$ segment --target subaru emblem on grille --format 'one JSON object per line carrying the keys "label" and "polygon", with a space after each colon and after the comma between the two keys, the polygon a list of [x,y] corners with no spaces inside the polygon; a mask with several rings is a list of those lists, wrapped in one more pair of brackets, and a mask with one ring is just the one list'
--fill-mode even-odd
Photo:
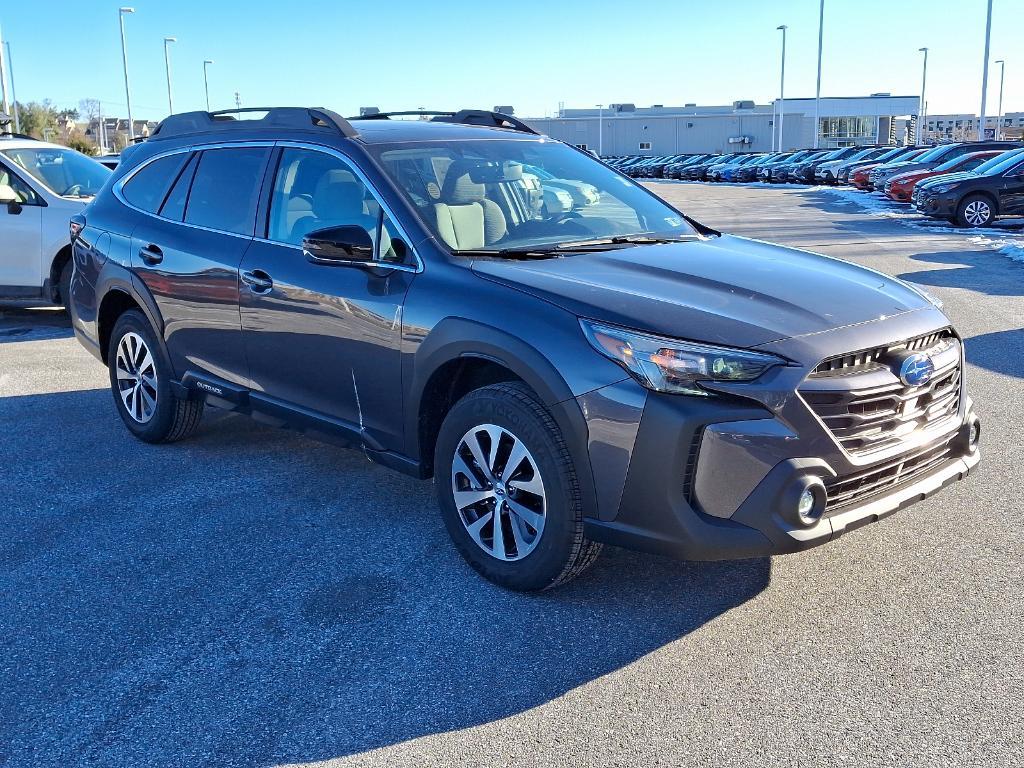
{"label": "subaru emblem on grille", "polygon": [[928,355],[921,353],[914,353],[903,359],[898,372],[899,377],[903,383],[909,386],[917,386],[925,384],[931,379],[935,369],[933,361]]}

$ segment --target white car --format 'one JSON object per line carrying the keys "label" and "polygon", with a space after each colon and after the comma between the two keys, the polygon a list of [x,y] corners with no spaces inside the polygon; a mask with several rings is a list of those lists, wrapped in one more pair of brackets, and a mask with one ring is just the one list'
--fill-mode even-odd
{"label": "white car", "polygon": [[0,137],[0,299],[38,299],[63,305],[72,274],[69,222],[71,216],[80,212],[110,177],[112,171],[90,158],[69,148],[31,139]]}

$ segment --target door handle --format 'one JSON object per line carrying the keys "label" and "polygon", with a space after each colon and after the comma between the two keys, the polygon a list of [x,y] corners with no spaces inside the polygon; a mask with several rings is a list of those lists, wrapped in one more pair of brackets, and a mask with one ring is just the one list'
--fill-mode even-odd
{"label": "door handle", "polygon": [[242,271],[240,274],[242,281],[247,284],[254,293],[268,293],[273,287],[273,281],[269,275],[262,270],[257,269],[250,271]]}
{"label": "door handle", "polygon": [[155,265],[160,263],[163,259],[163,254],[161,250],[157,245],[150,244],[139,249],[139,256],[143,262],[149,265]]}

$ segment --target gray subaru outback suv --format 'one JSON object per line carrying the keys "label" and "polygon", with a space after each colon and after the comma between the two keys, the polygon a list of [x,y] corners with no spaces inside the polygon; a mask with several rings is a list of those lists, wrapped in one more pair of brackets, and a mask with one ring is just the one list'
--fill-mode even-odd
{"label": "gray subaru outback suv", "polygon": [[633,181],[584,152],[542,136],[511,116],[480,111],[345,119],[325,109],[275,108],[259,111],[169,116],[146,142],[126,150],[113,178],[71,227],[75,266],[71,289],[74,330],[80,341],[107,366],[115,405],[130,432],[151,443],[175,441],[195,432],[205,405],[229,409],[358,449],[375,462],[435,482],[442,518],[459,552],[484,577],[520,591],[550,588],[582,572],[605,542],[690,559],[742,558],[794,552],[824,543],[924,498],[968,474],[979,461],[980,426],[965,388],[963,342],[935,302],[902,281],[843,261],[717,232],[688,218]]}

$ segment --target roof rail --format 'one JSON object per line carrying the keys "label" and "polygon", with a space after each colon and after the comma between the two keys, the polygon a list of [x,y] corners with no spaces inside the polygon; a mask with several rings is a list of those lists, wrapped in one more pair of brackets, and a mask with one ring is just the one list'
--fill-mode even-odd
{"label": "roof rail", "polygon": [[520,120],[507,114],[484,110],[463,109],[450,116],[442,115],[432,119],[439,122],[446,122],[493,127],[506,128],[539,136],[538,132]]}
{"label": "roof rail", "polygon": [[3,137],[15,139],[21,139],[39,141],[36,137],[26,134],[15,132],[3,131],[5,132],[0,132],[0,137]]}
{"label": "roof rail", "polygon": [[[161,139],[173,136],[216,131],[245,130],[266,127],[288,127],[312,130],[322,128],[335,131],[347,138],[356,138],[359,132],[344,118],[332,111],[321,107],[310,108],[302,107],[249,107],[244,108],[214,111],[196,111],[171,115],[159,123],[150,136],[151,139]],[[241,113],[265,113],[262,118],[255,120],[238,120],[235,116]]]}
{"label": "roof rail", "polygon": [[490,127],[506,128],[539,136],[539,133],[520,120],[504,113],[482,110],[465,109],[456,112],[450,111],[416,110],[381,112],[348,118],[354,120],[368,120],[387,119],[400,116],[431,116],[431,121]]}

